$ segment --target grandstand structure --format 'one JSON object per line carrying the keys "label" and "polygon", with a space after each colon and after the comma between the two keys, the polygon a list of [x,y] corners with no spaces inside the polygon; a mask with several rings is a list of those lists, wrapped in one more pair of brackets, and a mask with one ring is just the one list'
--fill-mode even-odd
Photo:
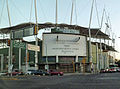
{"label": "grandstand structure", "polygon": [[[12,46],[12,62],[13,68],[18,69],[21,71],[25,71],[26,65],[27,63],[28,69],[33,69],[35,68],[35,64],[38,65],[38,69],[44,69],[42,70],[49,69],[56,69],[65,72],[91,72],[89,69],[89,64],[91,63],[89,60],[89,48],[88,39],[89,35],[88,34],[89,32],[87,27],[83,27],[76,25],[60,24],[46,23],[42,24],[38,24],[38,30],[45,30],[49,29],[51,31],[49,32],[43,32],[42,34],[42,38],[39,37],[38,32],[36,35],[36,27],[35,29],[36,24],[34,23],[23,23],[15,26],[8,27],[0,29],[0,33],[1,37],[0,42],[1,45],[0,52],[3,56],[3,60],[1,63],[1,71],[10,69],[9,68],[9,48],[10,32],[12,32],[12,37],[11,42],[15,42],[19,44],[23,43],[35,45],[35,41],[30,41],[24,40],[24,37],[29,37],[34,36],[38,35],[38,47],[39,45],[40,50],[38,53],[38,63],[35,63],[35,51],[28,50],[28,52],[26,55],[26,48],[20,46],[16,47],[14,46],[15,44]],[[98,40],[100,39],[109,41],[110,40],[111,40],[108,35],[104,33],[98,28],[93,28],[89,30],[91,30],[92,44],[91,42],[92,52],[92,56],[93,70],[95,71],[99,71],[99,70],[104,68],[108,68],[111,61],[109,60],[114,60],[113,56],[109,55],[110,54],[109,52],[111,51],[116,52],[116,50],[111,46],[103,42],[101,44]],[[19,50],[19,49],[21,48],[21,54]]]}

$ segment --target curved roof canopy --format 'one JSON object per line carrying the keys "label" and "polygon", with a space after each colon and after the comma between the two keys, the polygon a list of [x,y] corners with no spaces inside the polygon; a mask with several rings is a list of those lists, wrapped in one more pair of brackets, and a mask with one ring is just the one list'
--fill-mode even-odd
{"label": "curved roof canopy", "polygon": [[[72,29],[79,30],[81,35],[85,35],[88,36],[88,33],[89,31],[87,27],[83,27],[76,25],[61,24],[56,24],[58,25],[51,23],[45,23],[43,24],[38,24],[39,29],[48,28],[54,27],[58,27],[62,28],[67,27],[68,29]],[[19,24],[15,26],[3,28],[0,29],[0,32],[5,33],[5,34],[10,33],[11,30],[15,30],[14,31],[21,28],[29,27],[32,26],[30,27],[35,26],[35,23],[21,23],[23,24]],[[94,38],[95,38],[110,39],[108,35],[99,30],[99,28],[91,28],[91,37]]]}

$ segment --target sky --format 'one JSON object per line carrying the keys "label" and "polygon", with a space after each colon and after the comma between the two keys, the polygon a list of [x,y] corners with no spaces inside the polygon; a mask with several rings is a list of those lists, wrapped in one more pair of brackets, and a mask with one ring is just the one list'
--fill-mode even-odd
{"label": "sky", "polygon": [[[120,19],[120,10],[119,12],[120,6],[120,0],[96,0],[96,3],[94,3],[92,18],[91,28],[98,28],[100,27],[98,23],[98,22],[101,23],[102,14],[104,8],[106,12],[106,17],[104,14],[103,22],[103,26],[101,30],[104,32],[105,32],[106,27],[105,23],[107,22],[106,18],[109,17],[109,24],[111,28],[107,33],[111,34],[111,38],[115,38],[115,45],[116,49],[118,52],[116,55],[116,57],[120,59],[120,38],[117,37],[120,37],[120,27],[119,23]],[[32,5],[32,0],[8,0],[9,9],[11,21],[12,26],[23,23],[29,22],[33,22],[35,23],[34,1]],[[87,27],[89,26],[90,13],[92,2],[92,0],[76,0],[74,5],[73,14],[73,19],[72,24],[75,24],[80,26]],[[36,0],[37,2],[37,13],[38,23],[44,23],[48,22],[55,23],[55,6],[56,0]],[[72,5],[72,0],[58,0],[58,23],[63,23],[70,24],[70,17]],[[9,27],[9,23],[8,18],[6,4],[6,0],[0,0],[0,28]],[[30,12],[31,14],[31,19],[30,16]],[[97,11],[96,9],[97,6]],[[98,19],[97,17],[98,14]],[[32,10],[31,8],[32,6]]]}

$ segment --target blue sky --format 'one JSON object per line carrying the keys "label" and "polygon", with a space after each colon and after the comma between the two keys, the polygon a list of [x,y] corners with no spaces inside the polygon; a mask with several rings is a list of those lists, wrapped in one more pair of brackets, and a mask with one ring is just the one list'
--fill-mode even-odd
{"label": "blue sky", "polygon": [[[112,29],[112,31],[109,31],[115,34],[114,36],[116,40],[116,48],[120,53],[120,39],[118,39],[120,31],[119,32],[120,27],[119,23],[120,19],[120,10],[119,12],[120,6],[120,0],[96,0],[97,2],[97,6],[99,18],[101,21],[102,11],[103,13],[103,8],[105,7],[107,14],[110,18]],[[8,0],[9,7],[11,20],[12,26],[22,23],[26,22],[30,22],[30,16],[31,4],[32,0]],[[90,11],[92,0],[76,0],[76,10],[74,6],[73,18],[73,22],[71,23],[76,24],[82,26],[88,27],[89,23]],[[55,0],[37,0],[37,9],[38,21],[39,23],[43,23],[50,22],[55,23]],[[58,23],[65,23],[69,24],[70,22],[70,16],[72,4],[72,0],[58,0]],[[7,27],[9,26],[7,12],[6,4],[6,0],[0,0],[0,28]],[[94,6],[93,15],[91,27],[95,27],[95,28],[99,27],[98,22],[96,15],[97,13],[96,14],[95,4]],[[34,4],[33,2],[32,15],[31,22],[35,22],[34,8]],[[104,19],[102,31],[104,32],[105,30],[105,25],[106,21],[104,17]],[[77,16],[77,21],[76,18],[76,14]],[[4,5],[4,9],[3,6],[3,4]],[[3,11],[2,10],[3,7]]]}

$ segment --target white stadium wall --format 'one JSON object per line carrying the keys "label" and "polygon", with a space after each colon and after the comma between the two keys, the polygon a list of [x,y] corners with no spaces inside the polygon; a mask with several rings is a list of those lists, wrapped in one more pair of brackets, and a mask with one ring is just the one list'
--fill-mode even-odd
{"label": "white stadium wall", "polygon": [[46,33],[44,34],[43,35],[43,43],[42,52],[43,56],[84,56],[88,55],[86,53],[86,37],[84,36],[79,35],[67,34],[54,34],[56,33],[52,34]]}

